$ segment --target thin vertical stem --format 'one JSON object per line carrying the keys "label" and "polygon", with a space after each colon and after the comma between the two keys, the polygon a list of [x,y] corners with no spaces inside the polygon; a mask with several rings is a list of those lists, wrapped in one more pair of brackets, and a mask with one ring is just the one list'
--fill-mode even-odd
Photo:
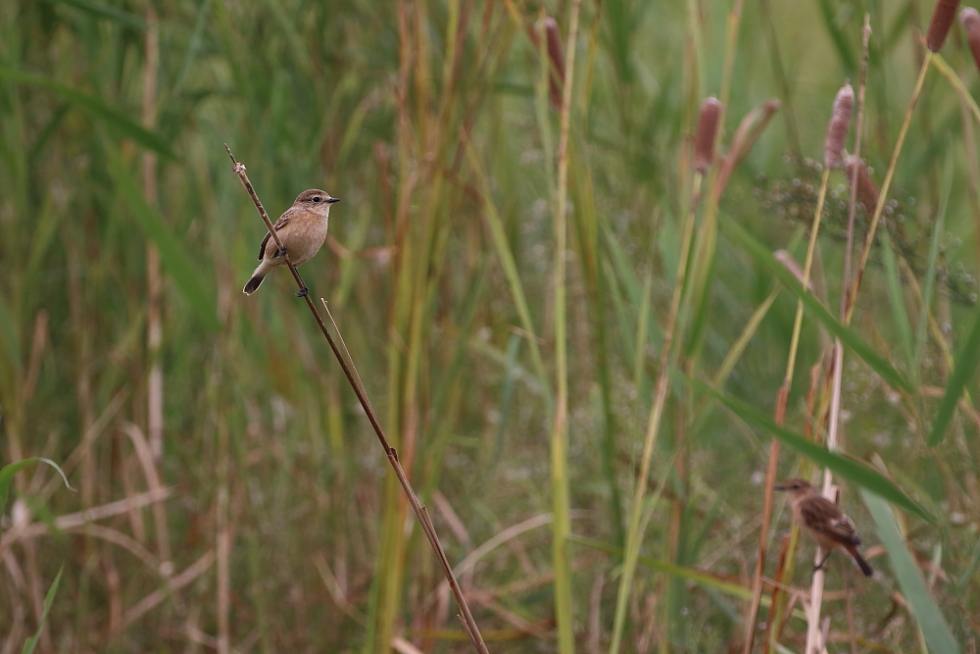
{"label": "thin vertical stem", "polygon": [[[555,266],[554,271],[555,305],[556,401],[551,437],[551,463],[554,519],[552,544],[555,580],[555,605],[558,631],[559,651],[568,654],[574,651],[574,635],[572,629],[571,575],[567,552],[567,540],[570,533],[569,484],[567,472],[568,430],[568,403],[566,275],[567,235],[567,207],[569,152],[569,135],[580,0],[575,0],[572,4],[566,50],[566,66],[560,115],[554,226],[555,234]],[[550,59],[543,62],[546,73],[550,76]]]}
{"label": "thin vertical stem", "polygon": [[[865,81],[868,59],[870,32],[870,15],[866,13],[863,31],[863,54],[858,87],[858,108],[856,124],[854,154],[856,163],[851,172],[848,224],[842,286],[845,290],[840,300],[840,315],[843,322],[848,322],[849,295],[852,299],[858,290],[856,286],[849,292],[854,225],[856,210],[858,177],[860,169],[860,157],[864,102],[866,86]],[[826,446],[830,451],[838,450],[842,378],[844,350],[840,338],[835,338],[833,355],[831,363],[833,367],[830,410]],[[823,567],[816,569],[811,582],[810,607],[805,652],[814,652],[821,638],[820,617],[824,584],[824,571]],[[822,494],[829,499],[834,500],[832,476],[829,468],[824,470]],[[880,195],[875,215],[880,216],[880,208],[887,189],[885,185]],[[815,562],[819,563],[824,554],[819,546],[815,553]],[[923,70],[927,67],[932,53],[929,52],[923,65]],[[897,146],[892,162],[893,168],[900,146]],[[872,236],[875,224],[874,220],[868,236]],[[921,89],[922,73],[916,90]],[[908,116],[902,131],[908,123]],[[862,270],[865,258],[861,263]]]}
{"label": "thin vertical stem", "polygon": [[856,273],[846,296],[847,307],[844,313],[844,324],[848,326],[852,317],[857,295],[878,224],[886,202],[898,160],[909,128],[912,115],[923,85],[926,73],[933,55],[932,51],[927,51],[924,58],[911,98],[909,106],[904,118],[882,186],[872,219],[865,238],[864,244]]}

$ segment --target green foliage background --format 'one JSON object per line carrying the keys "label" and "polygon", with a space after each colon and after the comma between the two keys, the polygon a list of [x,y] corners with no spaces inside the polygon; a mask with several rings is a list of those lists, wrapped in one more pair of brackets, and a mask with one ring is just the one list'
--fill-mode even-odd
{"label": "green foliage background", "polygon": [[[304,188],[321,187],[344,200],[332,209],[331,244],[301,270],[314,296],[326,298],[382,421],[432,516],[453,563],[482,554],[460,574],[491,651],[557,651],[556,624],[570,628],[580,651],[606,651],[611,643],[623,547],[691,187],[690,151],[701,98],[719,93],[732,63],[721,150],[750,109],[776,96],[783,106],[735,172],[719,203],[719,219],[737,222],[768,251],[786,248],[802,262],[817,175],[803,157],[819,160],[833,96],[847,77],[857,85],[862,17],[870,11],[872,29],[863,153],[881,183],[923,54],[918,39],[932,3],[837,2],[745,3],[732,54],[725,55],[730,3],[611,0],[581,4],[568,150],[567,314],[556,317],[553,273],[558,113],[548,97],[548,54],[531,39],[540,17],[553,16],[567,39],[571,4],[450,0],[428,2],[8,0],[0,4],[0,440],[2,464],[40,455],[61,463],[80,493],[66,491],[48,466],[21,471],[4,515],[0,573],[0,650],[15,651],[39,627],[45,592],[66,564],[37,651],[387,651],[397,636],[426,651],[470,651],[435,561],[407,510],[362,411],[283,272],[250,298],[241,293],[265,230],[223,151],[228,143],[274,219]],[[931,70],[897,169],[888,243],[874,247],[851,330],[910,382],[911,393],[890,385],[849,350],[844,370],[845,453],[876,466],[937,522],[902,513],[898,522],[930,593],[963,650],[974,652],[980,627],[976,385],[972,375],[980,204],[974,117],[947,81]],[[692,383],[713,381],[752,316],[781,282],[745,244],[721,230],[681,322],[678,362],[649,480],[651,501],[624,629],[623,651],[718,651],[739,646],[756,553],[769,432]],[[827,590],[851,589],[824,604],[840,652],[854,633],[859,651],[912,651],[923,646],[910,610],[855,486],[844,485],[843,506],[858,524],[879,575],[864,581],[839,554],[831,559]],[[775,297],[721,386],[723,392],[771,416],[784,369],[797,299],[785,290]],[[847,189],[843,173],[833,173],[833,202],[817,257],[818,294],[834,316],[839,302]],[[787,417],[792,433],[807,432],[810,373],[830,342],[808,312]],[[555,458],[550,435],[555,401],[556,321],[568,321],[568,455]],[[556,471],[567,479],[571,524],[569,571],[553,568],[553,482]],[[925,444],[952,370],[967,393],[935,448]],[[978,75],[957,24],[942,54],[974,93]],[[54,518],[128,499],[115,514],[55,531]],[[152,398],[163,401],[163,456],[148,455]],[[774,576],[787,518],[779,501],[766,571]],[[570,621],[555,612],[556,577],[571,583]],[[814,469],[790,449],[780,460],[784,477]],[[796,652],[806,625],[791,616],[781,642]],[[812,545],[803,543],[794,585],[807,588]],[[142,492],[169,486],[169,499],[136,506]],[[150,383],[154,365],[162,371],[162,395]],[[146,53],[150,33],[159,37],[158,58]],[[157,264],[163,281],[158,300],[151,287]],[[155,94],[142,96],[154,72]]]}

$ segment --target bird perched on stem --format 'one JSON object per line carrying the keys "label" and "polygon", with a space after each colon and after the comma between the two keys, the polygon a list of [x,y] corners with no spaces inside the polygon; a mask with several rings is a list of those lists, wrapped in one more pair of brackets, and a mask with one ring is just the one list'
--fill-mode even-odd
{"label": "bird perched on stem", "polygon": [[[274,268],[285,264],[284,255],[288,254],[290,261],[297,267],[314,256],[324,243],[327,234],[330,205],[340,200],[319,189],[309,189],[299,194],[290,208],[285,211],[275,223],[274,228],[283,246],[281,251],[268,231],[261,243],[259,254],[260,263],[242,290],[246,295],[250,295],[256,291],[267,274]],[[305,287],[296,295],[301,297],[309,293]]]}
{"label": "bird perched on stem", "polygon": [[814,540],[827,554],[814,569],[820,569],[834,549],[842,548],[848,552],[866,576],[873,576],[873,570],[857,550],[861,542],[857,534],[853,523],[840,509],[835,503],[826,498],[809,483],[799,478],[792,479],[775,486],[776,490],[786,491],[793,514],[803,531]]}

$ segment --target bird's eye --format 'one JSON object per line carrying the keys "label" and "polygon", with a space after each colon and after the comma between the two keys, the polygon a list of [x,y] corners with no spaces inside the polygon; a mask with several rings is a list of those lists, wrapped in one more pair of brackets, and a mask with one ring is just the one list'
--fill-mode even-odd
{"label": "bird's eye", "polygon": [[313,196],[312,199],[313,202],[317,203],[321,202],[321,197],[319,196]]}

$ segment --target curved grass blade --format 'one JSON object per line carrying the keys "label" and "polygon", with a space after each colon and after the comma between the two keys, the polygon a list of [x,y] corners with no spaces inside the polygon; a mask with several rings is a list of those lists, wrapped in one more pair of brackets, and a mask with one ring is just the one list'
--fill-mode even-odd
{"label": "curved grass blade", "polygon": [[909,393],[915,392],[915,385],[899,372],[881,355],[870,346],[854,331],[840,322],[811,294],[805,291],[800,283],[787,268],[783,265],[760,243],[741,226],[730,218],[723,216],[718,216],[718,224],[728,235],[745,248],[756,261],[766,267],[776,277],[801,301],[809,313],[821,322],[828,331],[863,360],[888,384]]}
{"label": "curved grass blade", "polygon": [[[640,555],[637,559],[638,562],[647,567],[687,580],[692,581],[706,587],[715,589],[740,599],[751,599],[751,590],[743,585],[725,581],[714,575],[647,556]],[[623,557],[623,548],[596,539],[570,534],[567,538],[568,542],[574,543],[611,554],[619,557]]]}
{"label": "curved grass blade", "polygon": [[141,30],[146,30],[146,22],[138,16],[129,12],[101,3],[95,2],[92,0],[46,0],[51,4],[63,4],[89,14],[94,17],[108,19],[133,28]]}
{"label": "curved grass blade", "polygon": [[41,462],[46,463],[54,467],[61,476],[65,484],[70,490],[75,491],[68,481],[63,470],[53,461],[49,459],[41,457],[32,457],[8,464],[0,468],[0,511],[6,503],[10,485],[16,473],[28,465],[34,463]]}
{"label": "curved grass blade", "polygon": [[892,311],[892,318],[898,340],[910,371],[914,374],[917,369],[912,331],[904,298],[903,286],[890,236],[887,230],[882,230],[881,235],[886,287]]}
{"label": "curved grass blade", "polygon": [[959,654],[961,649],[934,599],[930,594],[916,562],[909,550],[891,508],[876,494],[862,491],[862,496],[875,522],[879,536],[887,551],[893,572],[931,652],[947,654]]}
{"label": "curved grass blade", "polygon": [[157,210],[148,203],[132,178],[120,154],[115,148],[107,147],[108,169],[117,190],[145,234],[157,247],[166,270],[199,318],[210,330],[217,331],[221,326],[218,319],[214,293],[207,289],[202,281],[203,277],[198,265],[189,253],[190,248],[181,242],[165,223]]}
{"label": "curved grass blade", "polygon": [[[980,311],[978,311],[974,325],[955,360],[953,371],[948,380],[944,394],[931,430],[926,441],[929,446],[935,446],[939,444],[954,414],[956,406],[963,394],[965,386],[973,378],[977,365],[977,356],[980,351]],[[920,361],[925,347],[929,309],[936,277],[936,261],[945,223],[953,179],[952,166],[948,157],[944,173],[942,194],[930,246],[919,326],[918,340],[916,344],[916,362]]]}
{"label": "curved grass blade", "polygon": [[980,310],[978,310],[974,325],[955,361],[955,366],[948,382],[930,433],[927,438],[927,444],[934,447],[940,443],[953,416],[957,404],[963,395],[965,387],[974,376],[980,354]]}
{"label": "curved grass blade", "polygon": [[124,114],[109,106],[96,96],[84,92],[56,80],[0,66],[0,77],[18,83],[38,86],[48,90],[75,106],[95,121],[103,123],[112,130],[126,138],[130,138],[140,145],[171,159],[178,159],[165,140],[159,135],[144,128]]}
{"label": "curved grass blade", "polygon": [[722,393],[699,381],[690,381],[696,388],[721,402],[742,419],[751,424],[770,433],[774,437],[814,462],[819,466],[829,468],[838,476],[874,493],[883,499],[910,512],[931,523],[935,523],[935,519],[925,510],[903,493],[895,484],[875,470],[858,461],[830,451],[815,442],[806,439],[777,424],[764,413],[728,395]]}
{"label": "curved grass blade", "polygon": [[836,18],[836,4],[828,0],[821,0],[818,4],[826,28],[836,49],[841,62],[845,70],[852,73],[857,71],[857,58],[845,32]]}

